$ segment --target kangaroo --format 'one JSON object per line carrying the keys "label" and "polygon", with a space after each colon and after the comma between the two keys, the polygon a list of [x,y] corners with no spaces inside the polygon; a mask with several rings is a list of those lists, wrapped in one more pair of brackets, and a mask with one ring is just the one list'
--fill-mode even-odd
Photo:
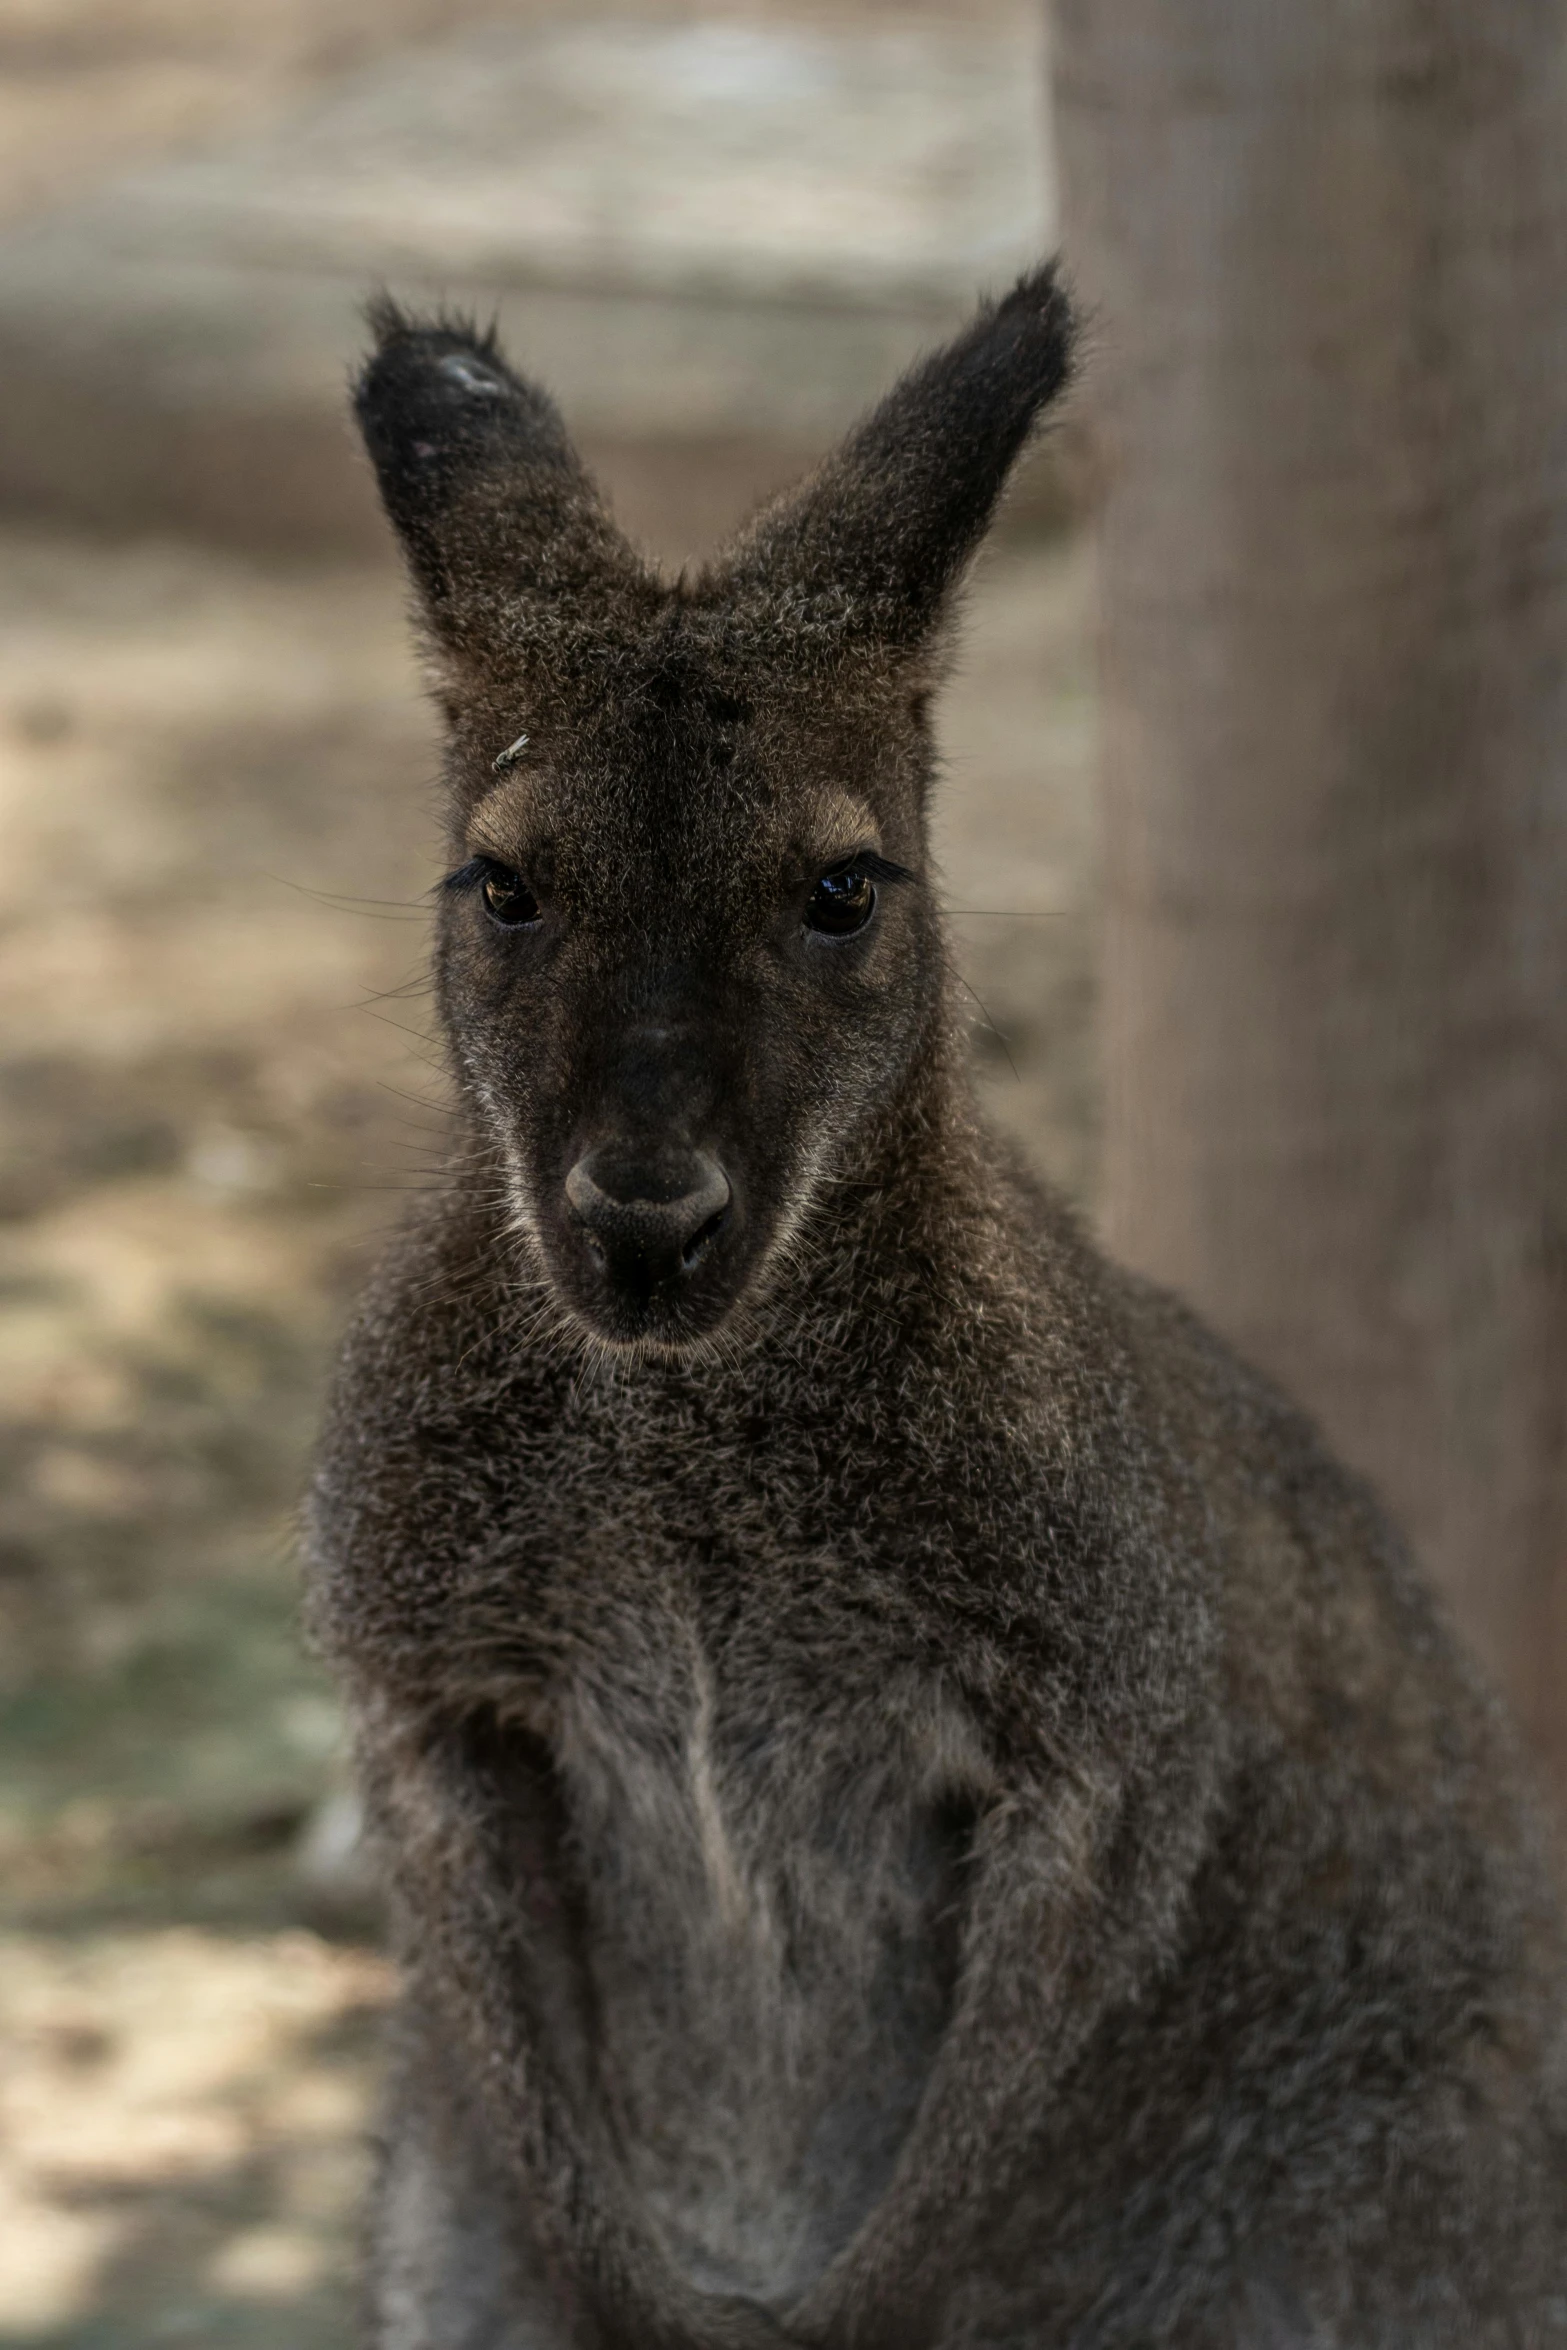
{"label": "kangaroo", "polygon": [[548,399],[467,323],[377,305],[356,411],[413,583],[446,732],[451,872],[439,892],[435,973],[457,1104],[450,1173],[395,1241],[347,1342],[309,1509],[311,1616],[348,1692],[404,1977],[371,2238],[368,2337],[378,2350],[1243,2350],[1523,2350],[1567,2341],[1567,2078],[1562,1945],[1542,1833],[1501,1721],[1378,1507],[1294,1409],[1169,1297],[1111,1266],[976,1115],[927,845],[932,711],[959,582],[1022,447],[1070,371],[1069,300],[1043,268],[910,373],[809,481],[766,508],[698,575],[663,581],[619,535]]}

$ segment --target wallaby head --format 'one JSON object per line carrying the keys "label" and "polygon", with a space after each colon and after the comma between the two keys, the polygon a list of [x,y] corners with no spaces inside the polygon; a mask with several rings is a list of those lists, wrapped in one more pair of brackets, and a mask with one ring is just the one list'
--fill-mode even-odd
{"label": "wallaby head", "polygon": [[876,1111],[899,1089],[941,1014],[943,949],[927,876],[928,706],[951,589],[985,528],[1029,428],[1067,375],[1071,326],[1065,298],[1048,270],[1030,277],[905,380],[813,478],[769,508],[701,575],[669,584],[654,575],[615,528],[548,398],[512,371],[492,335],[376,306],[377,347],[357,386],[358,417],[415,584],[448,730],[452,872],[443,892],[436,971],[460,1085],[506,1167],[514,1220],[571,1320],[607,1342],[679,1349],[713,1330],[758,1281]]}

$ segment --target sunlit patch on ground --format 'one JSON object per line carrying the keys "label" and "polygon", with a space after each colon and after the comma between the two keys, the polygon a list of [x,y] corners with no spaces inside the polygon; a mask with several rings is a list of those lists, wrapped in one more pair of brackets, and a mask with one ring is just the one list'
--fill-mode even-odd
{"label": "sunlit patch on ground", "polygon": [[284,2339],[303,2347],[341,2338],[353,2302],[349,2248],[369,2157],[366,2128],[377,2023],[390,1993],[387,1965],[374,1954],[295,1932],[243,1940],[179,1928],[102,1935],[85,1944],[47,1936],[8,1936],[0,1946],[0,2237],[6,2245],[1,2341],[38,2350],[180,2341],[239,2345]]}

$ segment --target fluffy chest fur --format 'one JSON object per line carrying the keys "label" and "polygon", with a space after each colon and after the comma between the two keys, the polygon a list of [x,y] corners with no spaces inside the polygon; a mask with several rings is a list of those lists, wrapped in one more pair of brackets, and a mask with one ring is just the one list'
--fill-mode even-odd
{"label": "fluffy chest fur", "polygon": [[841,1415],[836,1444],[785,1442],[760,1390],[720,1409],[683,1381],[637,1402],[612,1382],[510,1378],[493,1412],[471,1408],[451,1431],[405,1423],[396,1441],[418,1445],[395,1555],[380,1547],[376,1610],[421,1713],[485,1724],[473,1750],[504,1840],[505,1896],[537,1986],[544,2032],[598,2145],[672,2262],[697,2289],[791,2306],[854,2235],[883,2194],[951,2015],[976,1815],[995,1780],[929,1594],[888,1555],[881,1515],[948,1559],[955,1538],[892,1494],[874,1507],[854,1464],[863,1453],[853,1415]]}
{"label": "fluffy chest fur", "polygon": [[782,2306],[798,2296],[853,2233],[883,2190],[948,2016],[967,1821],[931,1702],[911,1682],[900,1705],[867,1699],[857,1715],[825,1721],[797,1708],[758,1736],[759,1715],[743,1661],[666,1591],[597,1626],[592,1669],[556,1693],[549,1738],[586,1993],[595,2020],[586,2088],[667,2251],[703,2291],[737,2291]]}

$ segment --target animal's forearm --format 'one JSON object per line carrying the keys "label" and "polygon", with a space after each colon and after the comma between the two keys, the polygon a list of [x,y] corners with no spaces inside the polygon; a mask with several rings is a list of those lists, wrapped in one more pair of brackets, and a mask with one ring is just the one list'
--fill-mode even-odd
{"label": "animal's forearm", "polygon": [[787,2320],[791,2334],[840,2350],[912,2350],[941,2339],[945,2298],[987,2221],[1005,2204],[1024,2175],[1051,2093],[1110,2005],[1129,1990],[1147,1954],[1119,1901],[1113,1915],[1105,1895],[1133,1808],[1125,1790],[1108,1784],[1098,1788],[1037,1789],[996,1824],[972,1889],[963,1964],[953,2016],[887,2192],[857,2235]]}
{"label": "animal's forearm", "polygon": [[484,2115],[487,2142],[524,2199],[530,2224],[572,2277],[575,2295],[590,2313],[595,2350],[778,2350],[785,2337],[760,2308],[696,2294],[683,2282],[630,2209],[613,2159],[569,2077],[558,2013],[563,1971],[570,1963],[529,1908],[529,1890],[505,1864],[508,1829],[492,1792],[454,1744],[400,1752],[395,1767],[371,1767],[380,1835],[394,1889],[402,1877],[416,1898],[417,1942],[408,1955],[429,2009],[439,2020]]}

